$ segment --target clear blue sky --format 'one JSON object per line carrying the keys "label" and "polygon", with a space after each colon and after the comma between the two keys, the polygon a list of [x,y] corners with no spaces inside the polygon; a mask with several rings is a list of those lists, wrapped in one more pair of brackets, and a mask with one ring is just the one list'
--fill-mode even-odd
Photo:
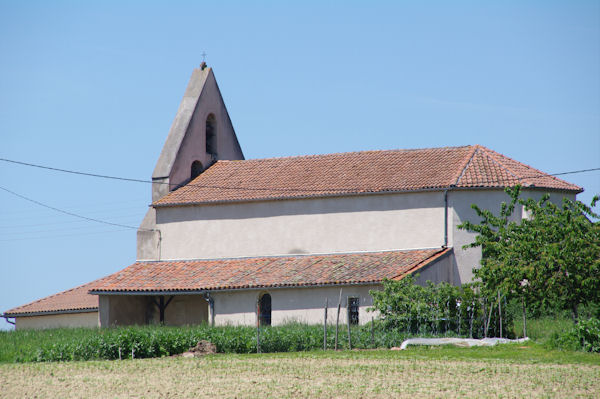
{"label": "clear blue sky", "polygon": [[[299,6],[280,2],[178,2],[166,5],[155,2],[0,2],[0,157],[95,173],[149,179],[193,68],[199,65],[204,50],[216,76],[246,158],[253,158],[377,149],[414,148],[481,144],[549,173],[600,167],[600,3],[596,1],[518,1],[492,5],[479,2],[300,2]],[[45,209],[0,191],[0,312],[123,269],[135,260],[135,231],[86,222]],[[67,211],[137,227],[150,203],[150,185],[73,176],[0,162],[0,186]],[[587,202],[600,190],[600,172],[591,172],[564,177],[587,190],[578,197]]]}

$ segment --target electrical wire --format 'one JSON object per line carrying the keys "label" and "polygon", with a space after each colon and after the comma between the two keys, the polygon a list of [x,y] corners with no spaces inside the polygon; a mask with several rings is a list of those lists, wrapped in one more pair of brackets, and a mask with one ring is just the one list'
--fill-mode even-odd
{"label": "electrical wire", "polygon": [[35,204],[55,211],[61,213],[74,217],[98,223],[131,229],[137,230],[139,228],[132,226],[110,222],[103,220],[88,217],[67,211],[51,206],[17,193],[8,189],[4,187],[0,186],[0,189],[24,200],[31,202]]}
{"label": "electrical wire", "polygon": [[[337,188],[333,189],[323,188],[318,189],[298,188],[253,187],[230,186],[214,185],[203,185],[188,183],[185,187],[213,188],[217,189],[232,190],[265,191],[296,192],[300,191],[305,192],[314,192],[318,193],[327,192],[345,192],[362,191],[365,187],[357,188]],[[179,184],[140,179],[122,177],[98,174],[58,168],[8,159],[0,157],[0,161],[59,172],[85,176],[92,177],[116,180],[142,183],[151,184],[158,184],[172,186],[179,186]],[[596,168],[585,169],[548,174],[544,173],[528,176],[515,177],[515,180],[536,179],[563,175],[583,173],[600,170],[600,166]],[[491,180],[480,182],[484,184],[495,182]]]}
{"label": "electrical wire", "polygon": [[[43,226],[65,226],[65,228],[72,226],[69,228],[78,229],[77,225],[83,223],[88,222],[84,220],[73,220],[65,221],[63,218],[59,221],[44,223],[16,224],[0,224],[0,234],[2,234],[2,230],[6,229],[25,228],[37,228]],[[128,220],[139,220],[145,215],[142,213],[138,213],[136,214],[124,214],[118,215],[114,214],[110,216],[116,218],[120,219],[124,218]]]}
{"label": "electrical wire", "polygon": [[43,239],[69,237],[87,235],[103,234],[128,231],[132,231],[129,229],[118,229],[116,230],[108,230],[102,231],[88,232],[69,234],[63,234],[47,236],[43,236],[23,237],[16,238],[0,239],[0,242],[21,241],[26,241],[39,239]]}
{"label": "electrical wire", "polygon": [[[148,180],[129,178],[77,171],[58,168],[1,158],[0,161],[32,167],[65,173],[108,179],[143,183],[175,185],[165,182],[156,182]],[[48,205],[10,190],[0,185],[0,189],[22,199],[57,212],[88,221],[124,228],[138,230],[138,227],[117,223],[85,216]],[[303,188],[294,189],[292,188],[260,188],[242,187],[220,186],[188,184],[186,186],[200,187],[205,188],[231,189],[254,190],[266,190],[273,191],[277,190],[284,191],[312,191],[316,192],[331,191],[356,191],[356,188],[350,189],[342,189],[338,188],[329,190],[325,189],[312,190]],[[572,171],[561,172],[552,174],[547,174],[516,178],[516,180],[531,179],[562,175],[583,173],[600,170],[600,168],[591,168]]]}

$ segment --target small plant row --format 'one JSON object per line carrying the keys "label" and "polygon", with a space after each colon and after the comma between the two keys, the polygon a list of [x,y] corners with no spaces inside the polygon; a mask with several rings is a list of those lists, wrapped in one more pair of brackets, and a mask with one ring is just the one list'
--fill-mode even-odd
{"label": "small plant row", "polygon": [[[219,353],[257,353],[257,330],[252,327],[235,326],[219,327],[201,325],[190,327],[164,327],[159,326],[125,327],[106,329],[80,329],[78,334],[68,330],[50,330],[37,332],[40,344],[35,346],[36,333],[27,332],[28,340],[18,339],[19,331],[7,333],[2,346],[10,346],[11,334],[14,335],[11,353],[3,355],[1,361],[18,362],[35,362],[56,361],[146,358],[169,356],[185,352],[202,340],[206,340],[214,343]],[[289,324],[281,326],[260,328],[260,352],[284,352],[318,350],[323,349],[323,327],[318,325]],[[362,326],[353,326],[351,330],[351,348],[365,349],[370,348],[387,348],[400,345],[403,340],[413,335],[387,329],[382,323],[376,321]],[[348,349],[347,325],[340,325],[338,337],[338,349]],[[335,349],[335,326],[329,326],[327,333],[327,349]],[[44,334],[52,334],[54,339],[45,339]]]}

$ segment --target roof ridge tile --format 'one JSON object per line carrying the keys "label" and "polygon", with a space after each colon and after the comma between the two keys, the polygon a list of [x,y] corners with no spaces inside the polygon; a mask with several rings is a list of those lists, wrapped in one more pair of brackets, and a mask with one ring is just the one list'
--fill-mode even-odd
{"label": "roof ridge tile", "polygon": [[454,181],[454,185],[457,186],[459,183],[464,174],[468,167],[471,163],[474,157],[478,150],[479,150],[480,146],[476,144],[476,145],[472,146],[473,148],[469,156],[461,170],[458,176]]}
{"label": "roof ridge tile", "polygon": [[[511,168],[499,159],[498,159],[493,155],[497,154],[493,151],[487,148],[482,146],[482,151],[485,155],[489,157],[497,164],[504,169],[518,180],[521,181],[523,180],[519,175],[514,172]],[[492,152],[492,154],[489,153]],[[514,161],[517,162],[519,161]]]}

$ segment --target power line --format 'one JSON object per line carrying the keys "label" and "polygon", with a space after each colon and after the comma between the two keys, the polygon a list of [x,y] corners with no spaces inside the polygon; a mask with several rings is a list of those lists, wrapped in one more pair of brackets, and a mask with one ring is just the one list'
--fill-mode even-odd
{"label": "power line", "polygon": [[157,182],[153,182],[148,180],[128,178],[121,177],[115,176],[105,175],[83,172],[58,168],[35,164],[19,161],[12,160],[3,158],[0,158],[0,161],[38,168],[78,175],[109,179],[127,181],[145,183],[152,183],[169,184],[167,183]]}
{"label": "power line", "polygon": [[[155,182],[146,180],[120,177],[83,172],[40,165],[0,158],[1,161],[60,172],[86,176],[109,179],[154,184],[162,184],[175,185],[170,183],[160,182]],[[53,210],[60,213],[88,221],[124,228],[138,230],[136,227],[89,217],[54,207],[12,191],[0,185],[0,189],[22,199],[43,207]],[[303,188],[295,189],[260,188],[242,187],[199,185],[189,184],[188,182],[187,186],[210,188],[229,189],[258,190],[268,190],[272,191],[276,190],[289,191],[313,191],[318,192],[329,191],[326,189],[322,189],[312,190]],[[549,174],[517,178],[517,180],[541,178],[549,176],[555,176],[581,173],[600,170],[600,168],[593,168]],[[343,189],[338,188],[330,191],[352,191],[357,189]]]}
{"label": "power line", "polygon": [[24,200],[31,202],[35,204],[55,211],[61,213],[74,217],[98,223],[131,229],[137,230],[137,227],[121,224],[115,223],[93,218],[88,217],[60,209],[43,203],[27,197],[10,190],[1,186],[0,185],[0,189]]}
{"label": "power line", "polygon": [[[58,221],[43,223],[19,224],[0,224],[0,234],[2,234],[2,230],[6,229],[25,228],[38,228],[42,226],[64,226],[68,225],[75,229],[82,223],[88,222],[84,220],[70,220],[66,221],[60,216],[58,216],[62,218]],[[137,214],[113,215],[110,216],[121,219],[124,218],[130,220],[139,220],[144,214],[139,213]],[[39,220],[44,218],[38,218]],[[50,220],[56,220],[55,218]]]}
{"label": "power line", "polygon": [[[564,172],[551,174],[546,174],[549,176],[555,176],[571,174],[583,173],[585,172],[596,171],[600,170],[600,167],[598,168],[584,169],[580,170]],[[544,176],[539,176],[542,177]]]}
{"label": "power line", "polygon": [[116,230],[109,230],[101,231],[85,232],[73,234],[62,234],[56,235],[56,234],[49,236],[44,236],[22,237],[18,238],[0,239],[0,242],[19,241],[26,241],[40,239],[58,238],[88,235],[102,234],[119,232],[130,231],[130,229],[118,229]]}
{"label": "power line", "polygon": [[[149,184],[158,184],[172,186],[181,186],[178,184],[140,179],[98,174],[65,169],[12,160],[0,157],[0,161],[59,172],[84,176],[108,179]],[[213,188],[217,189],[232,190],[266,191],[297,192],[299,191],[320,193],[330,191],[340,192],[364,190],[364,187],[358,188],[337,188],[333,189],[323,188],[318,189],[298,188],[253,187],[230,186],[212,185],[203,185],[187,183],[185,187]],[[535,175],[516,177],[514,179],[520,181],[527,179],[537,179],[556,176],[589,172],[595,171],[599,171],[600,167],[594,168],[577,170],[548,174],[541,172]],[[482,184],[493,183],[496,181],[490,180],[481,182]]]}

